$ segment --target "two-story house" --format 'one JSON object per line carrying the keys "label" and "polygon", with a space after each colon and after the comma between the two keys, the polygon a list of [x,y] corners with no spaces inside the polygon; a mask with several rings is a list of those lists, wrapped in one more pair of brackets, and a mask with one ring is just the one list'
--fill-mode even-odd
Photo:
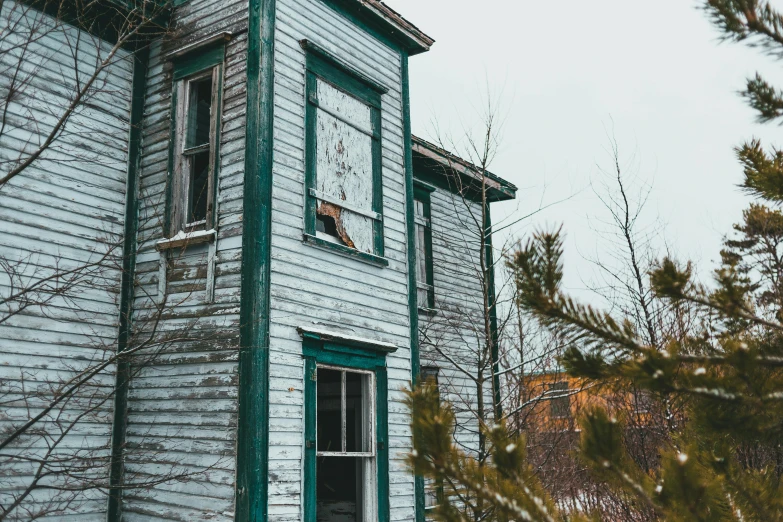
{"label": "two-story house", "polygon": [[[404,391],[420,375],[419,322],[429,321],[439,302],[480,303],[481,289],[468,265],[477,251],[468,241],[459,253],[440,238],[459,237],[469,215],[489,213],[489,202],[514,198],[516,187],[410,135],[408,58],[429,50],[433,40],[378,0],[178,0],[156,19],[154,27],[117,46],[117,32],[59,6],[6,0],[0,4],[0,62],[7,71],[25,72],[24,95],[10,95],[17,74],[0,78],[5,110],[0,145],[1,174],[24,168],[0,186],[0,368],[0,425],[6,434],[0,474],[0,507],[9,519],[32,517],[65,520],[409,521],[425,519],[425,487],[405,467],[412,442]],[[18,288],[34,287],[36,303],[17,306]],[[441,361],[445,389],[461,380],[446,361]],[[122,14],[138,5],[107,3],[103,8]],[[94,74],[96,81],[81,100],[72,96]],[[68,106],[76,108],[57,133],[58,117]],[[485,201],[475,185],[487,185]],[[428,357],[428,372],[439,361]]]}

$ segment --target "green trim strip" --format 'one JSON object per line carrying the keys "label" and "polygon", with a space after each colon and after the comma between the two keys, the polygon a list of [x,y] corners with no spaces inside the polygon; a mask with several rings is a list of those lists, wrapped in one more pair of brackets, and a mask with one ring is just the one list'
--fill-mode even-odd
{"label": "green trim strip", "polygon": [[240,322],[239,389],[236,513],[236,522],[266,522],[268,518],[269,458],[269,351],[272,209],[272,188],[274,101],[274,56],[275,0],[250,0],[248,25],[246,135],[243,219]]}
{"label": "green trim strip", "polygon": [[306,51],[330,62],[341,69],[349,75],[359,80],[369,87],[381,94],[387,94],[389,89],[380,83],[362,73],[333,55],[318,45],[311,41],[304,39],[299,42],[301,47]]}
{"label": "green trim strip", "polygon": [[329,250],[341,255],[382,267],[388,266],[389,262],[386,258],[365,252],[360,251],[341,244],[331,242],[320,238],[310,234],[304,233],[303,238],[304,242],[313,246]]}
{"label": "green trim strip", "polygon": [[503,417],[502,410],[499,371],[499,338],[496,299],[494,255],[492,240],[492,227],[490,207],[489,202],[485,202],[484,210],[485,214],[486,253],[485,258],[488,269],[488,298],[490,322],[490,331],[492,343],[491,352],[493,379],[493,389],[495,408],[495,420],[497,421]]}
{"label": "green trim strip", "polygon": [[[117,352],[121,353],[127,349],[131,333],[135,272],[136,247],[138,224],[138,180],[141,160],[142,142],[142,132],[146,86],[146,78],[149,59],[149,49],[145,47],[134,52],[128,157],[124,238],[123,243],[123,270],[121,278],[120,320]],[[114,414],[112,430],[112,450],[107,520],[112,521],[120,520],[122,491],[120,487],[123,481],[123,453],[127,423],[127,405],[128,383],[130,376],[130,363],[126,360],[120,359],[117,366],[114,402]]]}
{"label": "green trim strip", "polygon": [[215,66],[224,62],[225,52],[225,44],[222,40],[209,47],[195,49],[184,56],[173,59],[173,80],[177,81],[197,73]]}
{"label": "green trim strip", "polygon": [[388,382],[386,366],[386,351],[367,346],[350,346],[342,344],[337,345],[319,340],[319,336],[303,332],[303,356],[305,360],[305,376],[304,389],[305,405],[304,419],[305,423],[304,472],[303,509],[305,522],[315,522],[316,518],[317,499],[316,490],[317,473],[316,464],[317,459],[316,436],[317,383],[316,373],[318,363],[350,369],[356,369],[373,371],[375,375],[376,397],[376,457],[378,522],[390,522],[390,504],[388,432]]}
{"label": "green trim strip", "polygon": [[[410,330],[411,376],[412,385],[416,385],[419,379],[420,367],[420,358],[418,336],[418,312],[416,274],[415,223],[414,210],[414,192],[410,106],[410,96],[408,56],[404,51],[401,55],[403,117],[403,133],[405,161],[405,193],[408,276],[408,299]],[[425,522],[425,497],[423,477],[417,475],[414,479],[415,491],[415,522]]]}

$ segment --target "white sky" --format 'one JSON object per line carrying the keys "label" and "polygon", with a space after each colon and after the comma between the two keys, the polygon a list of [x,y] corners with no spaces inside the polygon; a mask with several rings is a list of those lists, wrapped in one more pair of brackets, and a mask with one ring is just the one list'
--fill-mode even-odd
{"label": "white sky", "polygon": [[410,58],[413,133],[431,139],[434,120],[443,132],[458,136],[464,127],[476,128],[475,110],[490,91],[508,109],[501,148],[491,170],[520,187],[518,203],[494,205],[494,220],[511,212],[528,212],[538,206],[545,188],[544,203],[574,195],[515,229],[519,237],[542,225],[564,224],[567,235],[566,280],[570,288],[579,288],[582,280],[591,278],[592,265],[584,259],[602,248],[601,239],[589,225],[604,209],[587,184],[598,175],[597,164],[608,165],[606,129],[613,127],[624,160],[633,164],[639,177],[654,184],[646,215],[647,223],[659,217],[665,225],[665,242],[681,257],[699,262],[703,276],[717,263],[721,241],[750,199],[740,192],[741,168],[734,157],[733,147],[756,135],[767,145],[782,145],[779,126],[754,124],[754,113],[737,94],[747,76],[759,71],[783,88],[783,77],[775,60],[743,45],[717,42],[718,34],[694,0],[660,0],[651,3],[632,0],[562,0],[557,2],[522,0],[386,0],[392,6],[437,41],[430,52]]}

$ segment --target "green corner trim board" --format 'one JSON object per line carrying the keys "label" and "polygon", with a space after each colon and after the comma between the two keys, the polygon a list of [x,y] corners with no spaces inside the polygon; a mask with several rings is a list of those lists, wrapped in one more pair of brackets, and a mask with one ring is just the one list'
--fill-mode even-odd
{"label": "green corner trim board", "polygon": [[248,26],[245,176],[243,200],[243,221],[240,313],[239,398],[237,460],[237,481],[235,521],[267,522],[268,517],[269,419],[269,352],[271,253],[272,187],[272,152],[274,105],[274,58],[275,0],[250,0]]}

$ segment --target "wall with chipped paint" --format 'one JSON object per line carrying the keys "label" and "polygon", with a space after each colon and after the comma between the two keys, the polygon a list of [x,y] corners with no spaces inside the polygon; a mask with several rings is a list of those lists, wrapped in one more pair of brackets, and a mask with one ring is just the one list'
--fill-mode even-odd
{"label": "wall with chipped paint", "polygon": [[[405,232],[403,131],[401,88],[401,62],[399,54],[318,0],[277,0],[277,21],[275,47],[274,168],[271,303],[270,482],[269,512],[271,520],[285,522],[302,520],[303,396],[303,364],[301,339],[295,330],[297,326],[316,325],[356,336],[395,343],[400,348],[388,357],[389,395],[390,500],[392,520],[412,520],[414,501],[413,477],[406,471],[403,459],[410,446],[409,419],[402,402],[402,388],[410,382],[410,365],[406,241]],[[389,267],[378,267],[303,243],[305,152],[305,54],[298,41],[308,39],[390,89],[382,98],[382,129],[385,256],[389,259]]]}
{"label": "wall with chipped paint", "polygon": [[[452,192],[439,188],[431,193],[431,209],[433,264],[433,282],[435,297],[435,314],[419,314],[421,365],[438,366],[441,396],[453,403],[458,422],[455,438],[465,450],[478,450],[476,409],[478,392],[474,381],[465,374],[477,375],[477,353],[484,339],[483,297],[480,262],[480,242],[481,204],[464,198]],[[488,367],[484,392],[486,418],[492,419],[490,374]],[[436,348],[444,352],[447,358],[438,353]]]}
{"label": "wall with chipped paint", "polygon": [[[132,69],[128,51],[119,51],[113,64],[101,72],[84,104],[77,109],[53,144],[39,159],[0,189],[0,259],[9,263],[0,267],[0,425],[0,433],[35,414],[58,387],[82,369],[110,357],[116,351],[121,267]],[[43,142],[77,90],[77,69],[82,83],[109,53],[111,46],[71,26],[59,23],[26,5],[7,0],[0,4],[0,95],[4,98],[13,78],[26,84],[0,117],[0,155],[4,173],[25,147],[30,151]],[[97,386],[81,390],[43,423],[50,437],[23,437],[3,453],[25,452],[26,456],[44,455],[77,415],[84,415],[51,451],[53,459],[67,458],[80,448],[91,448],[94,467],[90,472],[104,481],[108,478],[107,458],[110,454],[113,372],[112,366],[94,380]],[[68,514],[79,514],[79,520],[104,520],[106,497],[98,491],[81,493],[69,506],[50,501],[53,492],[39,489],[13,516],[24,520],[48,512],[42,519],[61,520]],[[11,499],[32,481],[34,470],[29,464],[0,462],[0,505],[9,506]],[[26,294],[46,303],[19,309],[20,300],[4,301],[10,295],[55,273],[74,272],[52,281],[46,292]],[[76,286],[67,288],[72,276],[79,277]],[[49,290],[69,288],[57,297]]]}
{"label": "wall with chipped paint", "polygon": [[217,243],[214,302],[206,303],[208,245],[193,245],[172,250],[166,285],[166,306],[158,327],[164,341],[146,352],[159,351],[151,361],[142,356],[136,358],[128,396],[127,415],[128,422],[125,472],[129,479],[164,473],[185,473],[185,479],[142,490],[125,491],[121,508],[124,521],[148,520],[234,520],[238,379],[239,314],[246,92],[247,0],[191,0],[173,11],[173,36],[151,47],[143,128],[138,247],[134,309],[134,329],[137,333],[152,329],[158,295],[159,256],[154,243],[164,237],[163,225],[171,116],[172,64],[165,57],[169,51],[225,31],[234,35],[226,45],[220,130],[220,163],[217,193]]}

